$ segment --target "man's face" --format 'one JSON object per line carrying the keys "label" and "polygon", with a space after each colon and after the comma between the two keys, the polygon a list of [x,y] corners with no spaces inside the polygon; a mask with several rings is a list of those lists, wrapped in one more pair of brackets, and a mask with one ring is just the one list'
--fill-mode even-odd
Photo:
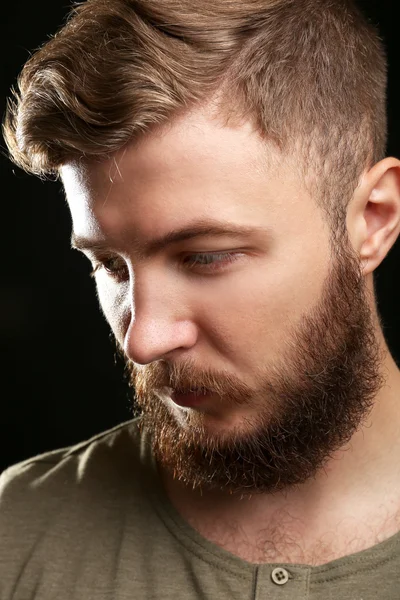
{"label": "man's face", "polygon": [[[73,229],[77,244],[89,246],[84,250],[96,268],[96,280],[101,307],[130,366],[144,425],[153,432],[153,445],[158,461],[190,485],[215,485],[243,492],[269,492],[299,483],[313,475],[331,453],[348,440],[366,414],[380,385],[378,347],[373,332],[371,312],[357,260],[345,239],[340,249],[332,247],[329,228],[320,210],[304,188],[292,159],[283,160],[263,143],[248,124],[235,129],[225,127],[200,110],[126,148],[108,161],[84,166],[70,164],[62,168],[62,177],[73,219]],[[247,235],[211,233],[178,241],[146,254],[146,244],[172,231],[195,227],[200,221],[223,227],[247,227]],[[173,389],[206,388],[212,392],[192,407],[181,407],[171,399]]]}

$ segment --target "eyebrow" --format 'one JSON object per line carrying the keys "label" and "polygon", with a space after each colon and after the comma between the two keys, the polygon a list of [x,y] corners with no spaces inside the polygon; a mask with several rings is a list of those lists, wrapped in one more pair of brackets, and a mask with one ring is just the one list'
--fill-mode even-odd
{"label": "eyebrow", "polygon": [[[156,239],[149,240],[142,244],[137,240],[134,240],[131,246],[136,254],[142,258],[147,259],[159,253],[170,245],[191,239],[209,236],[218,237],[229,236],[246,239],[255,233],[266,233],[270,232],[270,228],[257,226],[248,226],[219,221],[212,219],[202,219],[182,228],[172,230]],[[75,249],[93,251],[103,251],[110,248],[110,244],[104,241],[98,241],[89,239],[82,236],[78,236],[73,233],[71,239],[71,247]]]}

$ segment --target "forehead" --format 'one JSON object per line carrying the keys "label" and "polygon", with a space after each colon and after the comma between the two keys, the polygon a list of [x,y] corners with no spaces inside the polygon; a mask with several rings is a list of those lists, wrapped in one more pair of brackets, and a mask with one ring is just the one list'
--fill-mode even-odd
{"label": "forehead", "polygon": [[[268,204],[269,215],[279,210],[280,200],[285,203],[286,210],[299,194],[299,181],[294,169],[272,147],[268,147],[249,123],[229,128],[204,110],[198,110],[154,130],[137,141],[128,145],[103,162],[67,164],[60,170],[73,220],[75,233],[87,235],[119,235],[124,227],[144,225],[151,229],[152,235],[159,224],[167,228],[176,225],[176,219],[182,221],[190,213],[200,217],[216,217],[223,212],[225,219],[238,218],[246,221],[252,212],[253,219],[262,218]],[[145,220],[150,211],[154,218]],[[257,208],[257,200],[263,202]]]}
{"label": "forehead", "polygon": [[83,183],[86,177],[111,183],[117,181],[129,172],[148,177],[155,177],[159,174],[178,173],[191,171],[191,175],[203,167],[210,171],[218,160],[219,169],[227,167],[230,173],[232,166],[240,166],[241,170],[258,171],[272,166],[282,160],[260,137],[249,122],[235,127],[225,127],[218,118],[210,115],[209,111],[197,110],[175,119],[161,126],[154,128],[136,141],[129,144],[114,154],[110,159],[99,162],[77,162],[66,165],[61,169],[63,181],[70,177],[71,171],[80,171],[79,184]]}

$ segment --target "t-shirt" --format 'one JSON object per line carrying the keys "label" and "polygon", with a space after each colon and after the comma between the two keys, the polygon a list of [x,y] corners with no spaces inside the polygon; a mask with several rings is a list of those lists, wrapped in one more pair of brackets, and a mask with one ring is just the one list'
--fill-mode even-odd
{"label": "t-shirt", "polygon": [[204,538],[183,519],[170,502],[161,483],[148,435],[139,433],[139,419],[134,419],[75,446],[43,454],[10,467],[0,477],[0,600],[274,600],[400,600],[400,533],[370,548],[319,566],[296,564],[253,564],[245,561]]}

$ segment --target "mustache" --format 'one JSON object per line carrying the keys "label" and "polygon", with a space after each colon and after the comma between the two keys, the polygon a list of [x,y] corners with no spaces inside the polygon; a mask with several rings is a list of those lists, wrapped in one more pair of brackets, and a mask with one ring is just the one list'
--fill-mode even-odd
{"label": "mustache", "polygon": [[178,364],[170,364],[163,360],[145,365],[139,365],[128,359],[120,344],[116,341],[118,355],[125,363],[125,368],[130,384],[135,390],[137,397],[148,398],[155,394],[172,392],[183,393],[194,392],[204,394],[208,393],[227,399],[231,402],[241,405],[254,401],[254,390],[241,381],[234,375],[226,371],[217,372],[206,369],[200,370],[192,359],[187,359],[183,362]]}

